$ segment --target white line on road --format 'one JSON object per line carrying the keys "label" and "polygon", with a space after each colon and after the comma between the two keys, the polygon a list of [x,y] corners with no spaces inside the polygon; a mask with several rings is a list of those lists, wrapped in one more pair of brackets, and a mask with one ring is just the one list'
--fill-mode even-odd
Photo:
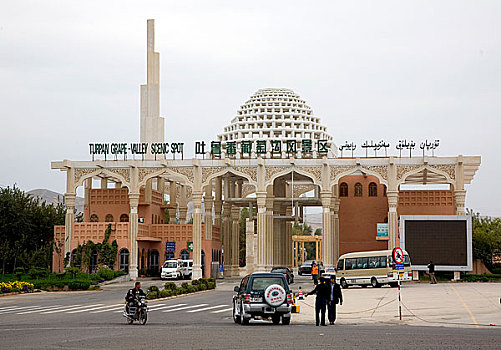
{"label": "white line on road", "polygon": [[110,311],[119,310],[114,312],[118,312],[122,310],[124,309],[124,305],[126,304],[122,304],[121,306],[117,306],[115,307],[102,310],[96,311],[92,311],[89,313],[99,313],[106,312]]}
{"label": "white line on road", "polygon": [[[116,305],[107,305],[99,307],[90,307],[85,309],[72,311],[66,312],[69,314],[79,313],[89,311],[98,309],[109,308],[115,306],[116,308],[119,304],[114,304]],[[123,304],[120,304],[122,306],[123,308]]]}
{"label": "white line on road", "polygon": [[28,306],[24,307],[14,308],[12,309],[0,312],[0,314],[3,314],[16,312],[22,310],[28,310],[42,307],[40,306]]}
{"label": "white line on road", "polygon": [[216,313],[214,314],[219,313],[231,311],[234,309],[232,308],[229,308],[221,310],[213,311],[210,313]]}
{"label": "white line on road", "polygon": [[229,306],[227,305],[215,305],[217,306],[212,306],[199,309],[187,311],[189,313],[194,313],[204,311],[210,310],[214,309]]}
{"label": "white line on road", "polygon": [[0,310],[2,311],[6,310],[5,311],[12,309],[18,308],[20,306],[15,305],[14,306],[2,307]]}
{"label": "white line on road", "polygon": [[51,306],[41,307],[34,310],[25,311],[17,313],[19,315],[35,313],[46,311],[53,309],[60,309],[65,307],[66,306],[57,305],[53,305]]}
{"label": "white line on road", "polygon": [[184,303],[179,303],[181,304],[167,305],[168,306],[157,307],[153,309],[148,309],[148,311],[156,311],[164,309],[169,309],[171,308],[183,306],[188,305]]}
{"label": "white line on road", "polygon": [[40,313],[42,314],[49,314],[63,312],[74,310],[82,308],[91,307],[95,307],[100,306],[105,304],[95,304],[93,305],[88,305],[76,307],[73,305],[70,306],[72,307],[68,307],[64,309],[51,311],[45,312]]}
{"label": "white line on road", "polygon": [[199,307],[207,306],[209,304],[197,304],[199,305],[186,306],[173,309],[165,310],[163,311],[164,313],[169,312],[181,311],[182,310],[194,308]]}

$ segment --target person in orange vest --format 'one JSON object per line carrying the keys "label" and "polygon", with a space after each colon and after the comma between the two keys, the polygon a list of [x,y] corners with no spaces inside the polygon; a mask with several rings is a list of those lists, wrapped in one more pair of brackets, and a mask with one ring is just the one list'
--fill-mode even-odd
{"label": "person in orange vest", "polygon": [[318,265],[314,262],[313,261],[311,273],[314,284],[314,285],[318,285],[318,278],[319,274]]}

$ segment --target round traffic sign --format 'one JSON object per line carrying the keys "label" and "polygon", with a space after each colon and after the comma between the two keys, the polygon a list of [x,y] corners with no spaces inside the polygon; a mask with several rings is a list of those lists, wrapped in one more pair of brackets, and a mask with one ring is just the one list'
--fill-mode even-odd
{"label": "round traffic sign", "polygon": [[402,264],[404,259],[404,256],[402,248],[398,247],[395,247],[393,251],[393,258],[394,262],[398,264]]}

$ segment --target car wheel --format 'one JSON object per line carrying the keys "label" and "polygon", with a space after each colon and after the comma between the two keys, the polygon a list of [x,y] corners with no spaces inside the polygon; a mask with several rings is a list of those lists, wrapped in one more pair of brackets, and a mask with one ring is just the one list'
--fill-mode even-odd
{"label": "car wheel", "polygon": [[274,325],[278,325],[280,322],[280,315],[275,315],[273,316],[272,317],[272,321]]}
{"label": "car wheel", "polygon": [[375,277],[372,277],[371,280],[371,286],[374,288],[379,288],[381,286]]}
{"label": "car wheel", "polygon": [[233,304],[233,319],[235,323],[240,324],[241,322],[240,315],[239,317],[236,313],[235,301]]}
{"label": "car wheel", "polygon": [[286,315],[282,316],[282,324],[285,325],[289,325],[291,320],[291,317],[289,316],[284,316]]}
{"label": "car wheel", "polygon": [[340,284],[343,289],[347,289],[349,287],[346,280],[343,278],[340,280]]}
{"label": "car wheel", "polygon": [[241,303],[240,312],[240,323],[243,325],[248,325],[250,320],[250,318],[245,317],[244,314],[244,310],[243,303]]}
{"label": "car wheel", "polygon": [[302,272],[300,271],[298,271],[298,275],[301,276],[302,274]]}

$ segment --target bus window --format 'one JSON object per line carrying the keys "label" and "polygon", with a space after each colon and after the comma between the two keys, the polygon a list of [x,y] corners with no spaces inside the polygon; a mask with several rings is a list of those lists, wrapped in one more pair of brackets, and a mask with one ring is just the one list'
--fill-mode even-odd
{"label": "bus window", "polygon": [[339,260],[337,266],[337,270],[344,270],[344,259],[340,259],[342,260]]}
{"label": "bus window", "polygon": [[380,256],[379,259],[379,267],[382,268],[386,268],[387,262],[387,258],[384,256]]}
{"label": "bus window", "polygon": [[360,269],[367,269],[368,267],[368,263],[369,259],[367,257],[363,257],[361,258],[357,258],[357,268]]}
{"label": "bus window", "polygon": [[404,266],[410,266],[411,264],[410,258],[409,255],[404,255]]}
{"label": "bus window", "polygon": [[369,257],[369,268],[378,268],[379,266],[379,257]]}
{"label": "bus window", "polygon": [[357,268],[356,263],[357,263],[357,259],[355,258],[347,258],[346,261],[345,266],[346,264],[346,270],[356,269]]}

